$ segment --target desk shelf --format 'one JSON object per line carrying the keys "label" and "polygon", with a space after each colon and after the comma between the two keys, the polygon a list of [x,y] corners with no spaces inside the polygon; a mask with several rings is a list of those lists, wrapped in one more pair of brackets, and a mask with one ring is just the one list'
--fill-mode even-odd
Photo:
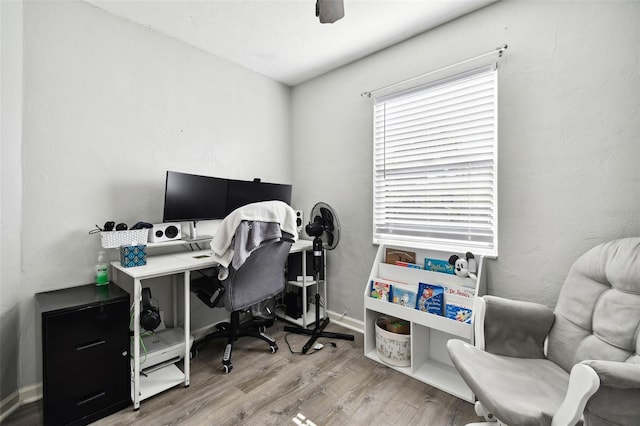
{"label": "desk shelf", "polygon": [[[288,260],[287,269],[288,280],[286,282],[285,293],[293,287],[299,289],[302,307],[302,314],[300,318],[293,318],[285,313],[285,309],[280,307],[276,309],[276,316],[289,322],[305,328],[314,323],[315,323],[315,304],[311,304],[308,309],[307,306],[310,298],[314,298],[317,290],[320,294],[323,305],[320,306],[320,320],[326,317],[326,250],[323,250],[323,269],[320,275],[321,280],[317,281],[313,278],[313,273],[308,270],[308,266],[312,264],[313,261],[311,241],[305,240],[298,240],[299,249],[291,252]],[[298,275],[304,277],[303,280],[297,280]]]}
{"label": "desk shelf", "polygon": [[[286,314],[284,309],[280,307],[276,307],[276,316],[289,322],[297,325],[302,327],[306,327],[310,325],[315,323],[315,305],[313,304],[310,305],[309,309],[306,309],[306,303],[303,309],[303,315],[299,318],[294,318],[287,315]],[[321,312],[321,319],[325,318],[323,310]]]}
{"label": "desk shelf", "polygon": [[205,236],[207,237],[198,238],[191,240],[179,239],[181,240],[173,240],[162,242],[155,242],[157,243],[149,242],[146,243],[147,247],[152,248],[166,247],[175,246],[195,244],[209,243],[213,237],[211,236]]}
{"label": "desk shelf", "polygon": [[[155,395],[185,382],[185,374],[174,364],[170,364],[159,369],[140,375],[139,398],[140,401],[144,400]],[[132,400],[134,400],[134,386],[131,386]]]}

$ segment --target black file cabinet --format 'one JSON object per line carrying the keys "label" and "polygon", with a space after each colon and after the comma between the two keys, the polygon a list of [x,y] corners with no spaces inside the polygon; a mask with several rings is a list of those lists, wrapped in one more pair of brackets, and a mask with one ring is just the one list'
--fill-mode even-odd
{"label": "black file cabinet", "polygon": [[46,425],[84,425],[95,421],[128,406],[131,402],[130,387],[129,326],[129,294],[114,283],[98,287],[92,284],[36,294],[36,299],[41,315],[42,329],[43,394],[44,421]]}

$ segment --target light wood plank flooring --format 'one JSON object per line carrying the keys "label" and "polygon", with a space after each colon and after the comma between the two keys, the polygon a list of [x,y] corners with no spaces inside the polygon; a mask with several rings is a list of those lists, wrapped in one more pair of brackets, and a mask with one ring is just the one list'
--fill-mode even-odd
{"label": "light wood plank flooring", "polygon": [[[317,425],[403,425],[456,426],[480,420],[475,414],[471,404],[377,363],[363,356],[363,336],[332,323],[326,330],[355,334],[355,342],[334,340],[336,347],[329,345],[309,356],[291,353],[285,341],[285,336],[294,351],[299,351],[307,340],[307,336],[285,333],[282,322],[278,321],[269,331],[278,341],[279,351],[272,355],[266,344],[256,339],[244,338],[235,342],[233,356],[233,369],[228,375],[221,371],[221,358],[224,345],[222,341],[210,342],[191,363],[191,382],[188,388],[179,386],[142,402],[139,411],[133,411],[132,406],[95,423],[102,426],[139,424],[152,425],[294,425],[293,419],[299,412]],[[2,423],[8,425],[42,425],[41,401],[20,408]],[[331,339],[319,339],[326,343]]]}

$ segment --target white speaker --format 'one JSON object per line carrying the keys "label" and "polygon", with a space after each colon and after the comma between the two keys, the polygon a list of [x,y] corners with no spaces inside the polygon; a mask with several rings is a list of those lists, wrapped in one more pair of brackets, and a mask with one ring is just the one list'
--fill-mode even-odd
{"label": "white speaker", "polygon": [[295,212],[296,216],[296,225],[298,233],[301,234],[304,226],[303,213],[304,212],[300,210],[296,210]]}
{"label": "white speaker", "polygon": [[167,223],[161,224],[154,224],[152,229],[149,230],[149,242],[163,242],[181,239],[181,228],[179,223],[175,224]]}

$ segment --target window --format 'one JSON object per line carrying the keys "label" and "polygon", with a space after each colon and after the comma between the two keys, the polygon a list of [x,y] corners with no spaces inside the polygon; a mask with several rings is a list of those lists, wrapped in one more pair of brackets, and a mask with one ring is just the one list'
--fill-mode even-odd
{"label": "window", "polygon": [[376,99],[374,106],[374,208],[373,239],[375,243],[394,243],[459,252],[468,250],[485,255],[497,255],[497,70],[492,66],[467,72],[423,86]]}

